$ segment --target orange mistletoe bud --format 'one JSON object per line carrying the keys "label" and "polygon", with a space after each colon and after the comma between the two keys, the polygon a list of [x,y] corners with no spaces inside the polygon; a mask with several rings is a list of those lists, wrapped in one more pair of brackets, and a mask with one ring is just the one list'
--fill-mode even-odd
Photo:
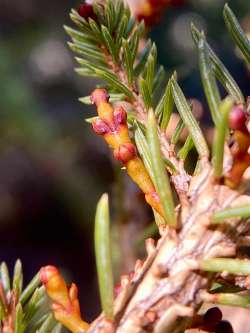
{"label": "orange mistletoe bud", "polygon": [[121,144],[117,149],[114,150],[114,155],[115,159],[116,159],[124,164],[128,163],[128,162],[136,156],[136,150],[135,146],[131,143]]}
{"label": "orange mistletoe bud", "polygon": [[97,106],[97,107],[99,106],[101,102],[108,102],[110,97],[109,96],[108,92],[104,89],[98,88],[94,90],[91,95],[91,102]]}
{"label": "orange mistletoe bud", "polygon": [[102,135],[106,134],[110,132],[110,128],[109,127],[106,123],[106,122],[100,119],[96,119],[98,120],[93,121],[92,125],[93,129],[94,130],[96,134],[101,135]]}
{"label": "orange mistletoe bud", "polygon": [[126,124],[127,122],[127,114],[123,107],[121,105],[120,107],[114,110],[114,119],[115,123],[117,126],[121,124]]}
{"label": "orange mistletoe bud", "polygon": [[43,284],[45,287],[48,295],[53,301],[62,305],[66,308],[70,307],[70,303],[68,297],[68,290],[66,284],[64,280],[61,276],[56,267],[52,266],[45,266],[47,267],[43,267],[40,271],[40,279]]}
{"label": "orange mistletoe bud", "polygon": [[144,192],[146,201],[155,209],[163,216],[163,211],[153,184],[147,171],[141,159],[137,155],[136,147],[131,141],[129,135],[129,131],[127,123],[127,114],[125,110],[122,106],[114,109],[109,102],[109,95],[105,89],[95,89],[91,95],[92,102],[97,106],[97,111],[100,119],[95,120],[92,125],[96,133],[103,136],[105,140],[114,150],[114,157],[125,165],[129,175],[132,179],[141,189]]}
{"label": "orange mistletoe bud", "polygon": [[48,295],[52,301],[52,309],[57,320],[74,333],[84,333],[88,329],[89,325],[81,319],[80,306],[79,307],[78,293],[77,286],[73,283],[68,290],[66,283],[55,266],[45,266],[40,271],[40,279],[44,286]]}
{"label": "orange mistletoe bud", "polygon": [[58,275],[58,271],[56,267],[52,266],[45,266],[47,267],[42,267],[40,271],[40,279],[43,284],[47,285],[47,284],[51,279],[53,276],[57,276]]}

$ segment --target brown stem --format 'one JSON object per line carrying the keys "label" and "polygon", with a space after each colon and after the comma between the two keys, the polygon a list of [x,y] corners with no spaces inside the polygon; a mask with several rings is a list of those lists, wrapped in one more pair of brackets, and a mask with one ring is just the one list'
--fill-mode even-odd
{"label": "brown stem", "polygon": [[193,177],[189,189],[189,194],[191,206],[189,214],[181,221],[183,226],[179,233],[166,227],[164,234],[154,247],[151,242],[147,247],[148,256],[143,265],[136,265],[134,278],[124,277],[122,290],[115,301],[115,324],[107,330],[102,315],[90,326],[89,333],[98,332],[139,333],[154,332],[158,333],[167,332],[180,332],[188,325],[190,320],[200,307],[202,301],[199,297],[199,291],[203,289],[208,291],[216,274],[202,273],[197,270],[199,260],[229,255],[232,256],[236,246],[237,232],[233,232],[227,225],[216,227],[216,229],[210,228],[210,217],[213,212],[239,202],[241,198],[238,193],[233,191],[222,185],[214,185],[212,179],[212,170],[210,165],[198,175]]}

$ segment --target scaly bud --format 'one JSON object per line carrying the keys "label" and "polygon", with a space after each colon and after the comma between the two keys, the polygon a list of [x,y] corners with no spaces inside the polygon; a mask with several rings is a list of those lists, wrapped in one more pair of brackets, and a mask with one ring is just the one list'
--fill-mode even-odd
{"label": "scaly bud", "polygon": [[122,162],[126,167],[128,174],[132,179],[141,189],[144,192],[147,203],[151,205],[159,214],[163,216],[163,211],[155,190],[154,186],[148,173],[141,159],[137,154],[136,148],[129,136],[129,131],[127,123],[127,116],[126,112],[122,106],[119,107],[114,110],[113,106],[109,102],[109,95],[105,89],[95,89],[91,95],[92,102],[97,106],[98,120],[94,121],[92,126],[97,134],[103,135],[104,140],[108,143],[108,145],[114,149],[114,158]]}
{"label": "scaly bud", "polygon": [[45,266],[47,267],[43,267],[40,271],[40,279],[41,281],[44,285],[49,296],[53,301],[62,305],[66,308],[70,307],[70,303],[68,297],[68,290],[66,284],[64,280],[59,273],[56,267],[52,266]]}
{"label": "scaly bud", "polygon": [[52,309],[57,320],[74,333],[84,333],[88,329],[89,325],[81,319],[80,309],[78,297],[78,293],[77,286],[73,283],[68,290],[66,283],[55,266],[45,266],[40,271],[40,279],[44,286],[48,295],[52,301]]}
{"label": "scaly bud", "polygon": [[95,131],[95,133],[99,135],[103,135],[109,133],[110,131],[110,129],[107,123],[104,121],[100,119],[96,119],[96,120],[92,122],[92,126],[94,131]]}
{"label": "scaly bud", "polygon": [[80,4],[78,10],[79,15],[84,18],[87,19],[89,18],[96,19],[96,14],[94,12],[93,8],[92,1],[85,1],[85,2]]}
{"label": "scaly bud", "polygon": [[115,123],[117,126],[121,124],[126,124],[127,120],[127,114],[125,110],[121,105],[120,107],[115,109],[114,112],[114,119]]}
{"label": "scaly bud", "polygon": [[225,178],[225,183],[232,188],[236,188],[240,183],[243,175],[245,171],[250,165],[250,156],[249,152],[250,142],[250,134],[247,127],[247,112],[245,112],[244,105],[240,104],[233,107],[229,115],[229,124],[230,128],[234,130],[233,136],[233,144],[231,148],[231,153],[233,158],[233,162],[231,170],[228,173]]}
{"label": "scaly bud", "polygon": [[97,106],[97,107],[99,106],[101,102],[108,102],[110,97],[108,93],[105,89],[98,88],[94,90],[91,95],[91,102]]}
{"label": "scaly bud", "polygon": [[246,127],[247,116],[246,112],[244,110],[244,105],[242,104],[240,104],[233,107],[229,115],[229,127],[233,130],[237,130],[246,133],[248,133],[247,126]]}
{"label": "scaly bud", "polygon": [[58,271],[56,267],[52,266],[45,266],[47,267],[42,267],[40,271],[40,279],[43,284],[47,285],[47,284],[53,277],[58,275]]}
{"label": "scaly bud", "polygon": [[128,163],[131,160],[136,156],[136,147],[131,143],[121,144],[117,149],[114,150],[114,155],[115,159],[123,163],[124,164]]}

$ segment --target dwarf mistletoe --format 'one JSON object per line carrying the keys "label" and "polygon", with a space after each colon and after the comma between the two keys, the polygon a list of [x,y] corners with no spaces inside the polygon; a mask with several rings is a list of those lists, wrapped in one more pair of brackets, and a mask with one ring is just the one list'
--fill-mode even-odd
{"label": "dwarf mistletoe", "polygon": [[[64,27],[72,40],[68,45],[77,55],[76,60],[80,66],[75,70],[79,75],[98,78],[101,83],[89,96],[80,99],[82,103],[93,104],[98,114],[87,120],[92,125],[94,132],[104,139],[113,152],[114,156],[145,195],[145,201],[152,209],[160,237],[157,242],[150,238],[145,241],[147,256],[143,261],[136,260],[133,273],[121,276],[121,286],[115,296],[111,259],[108,197],[105,193],[98,203],[95,224],[95,246],[101,301],[103,311],[93,323],[86,323],[81,317],[76,287],[73,283],[69,289],[57,269],[51,265],[40,270],[40,278],[51,301],[55,318],[73,332],[132,333],[176,333],[196,329],[205,332],[233,332],[230,323],[223,321],[220,310],[216,307],[202,314],[201,307],[205,302],[250,308],[250,260],[241,247],[250,245],[249,225],[250,211],[250,166],[249,99],[244,97],[238,85],[208,43],[203,32],[191,25],[192,36],[198,52],[201,79],[214,126],[214,136],[211,148],[208,144],[206,138],[192,111],[192,107],[185,97],[178,82],[177,73],[172,74],[162,92],[161,99],[157,98],[165,76],[163,67],[158,65],[156,45],[149,40],[145,40],[145,27],[143,21],[137,21],[122,0],[112,0],[87,2],[81,5],[79,11],[72,10],[70,16],[76,28]],[[250,43],[229,6],[225,5],[223,15],[230,35],[250,66]],[[171,118],[176,111],[179,116],[179,123],[169,140],[166,134]],[[192,149],[196,149],[197,157],[192,173],[186,167]],[[217,85],[219,81],[228,96],[223,100]],[[184,143],[179,140],[184,128],[188,133]],[[143,48],[140,42],[144,38]]]}

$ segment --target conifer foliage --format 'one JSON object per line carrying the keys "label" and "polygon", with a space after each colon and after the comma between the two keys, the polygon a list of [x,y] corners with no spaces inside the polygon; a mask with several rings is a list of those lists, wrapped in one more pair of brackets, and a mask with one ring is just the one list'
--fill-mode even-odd
{"label": "conifer foliage", "polygon": [[0,266],[0,328],[1,332],[17,333],[30,332],[49,333],[47,332],[59,333],[61,329],[61,324],[57,323],[52,313],[49,308],[48,301],[46,294],[45,289],[41,284],[40,276],[38,272],[27,286],[23,289],[23,274],[21,261],[17,260],[15,265],[12,280],[10,277],[8,268],[5,262],[2,262]]}
{"label": "conifer foliage", "polygon": [[[192,111],[192,106],[184,96],[175,73],[170,77],[159,98],[159,91],[165,77],[164,68],[158,65],[156,45],[148,39],[141,48],[141,39],[145,37],[144,21],[137,22],[122,0],[112,0],[81,4],[79,11],[72,10],[70,16],[76,28],[64,27],[72,40],[68,45],[77,55],[76,60],[79,65],[75,71],[80,75],[100,79],[100,84],[88,97],[79,98],[81,102],[95,105],[98,115],[86,120],[92,124],[94,132],[101,136],[113,151],[114,155],[145,195],[145,200],[152,208],[160,236],[157,242],[152,239],[146,239],[147,256],[144,261],[137,260],[133,274],[122,276],[119,291],[114,297],[114,291],[110,243],[110,224],[108,196],[104,194],[98,203],[95,224],[95,244],[97,267],[103,313],[92,323],[88,324],[81,319],[76,285],[68,288],[57,270],[50,266],[43,268],[40,277],[53,304],[52,308],[56,318],[73,332],[105,332],[134,333],[148,332],[163,333],[182,332],[192,327],[209,332],[232,332],[231,324],[222,320],[221,311],[215,307],[203,314],[199,312],[204,302],[250,308],[250,259],[241,252],[242,245],[249,246],[250,190],[249,183],[250,179],[249,170],[250,162],[249,105],[236,82],[208,43],[203,32],[191,24],[191,31],[198,53],[201,79],[214,125],[214,139],[211,149],[202,130]],[[225,5],[223,14],[230,36],[250,65],[250,43],[241,28],[236,17],[229,7]],[[170,140],[165,135],[173,112],[178,112],[180,120]],[[193,147],[198,152],[192,174],[185,167]],[[220,81],[228,96],[223,100],[217,85]],[[185,128],[188,134],[184,145],[180,141],[180,135]],[[21,304],[17,309],[16,321],[21,317]]]}

